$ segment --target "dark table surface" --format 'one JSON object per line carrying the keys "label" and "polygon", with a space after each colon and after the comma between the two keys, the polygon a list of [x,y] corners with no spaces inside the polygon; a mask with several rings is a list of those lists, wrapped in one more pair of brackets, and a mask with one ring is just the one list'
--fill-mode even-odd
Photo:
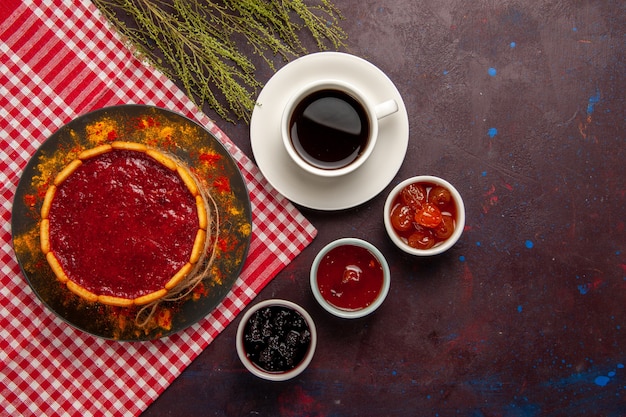
{"label": "dark table surface", "polygon": [[[319,231],[316,240],[263,290],[254,303],[267,298],[287,298],[306,307],[318,325],[319,344],[311,366],[296,379],[281,383],[265,382],[246,372],[235,352],[236,319],[145,412],[145,416],[575,416],[626,416],[626,228],[625,49],[626,5],[620,0],[390,1],[334,0],[347,18],[341,24],[348,34],[349,52],[372,61],[394,81],[406,104],[410,126],[410,141],[406,159],[396,177],[380,195],[358,207],[336,213],[300,209]],[[467,218],[465,233],[453,249],[433,259],[412,258],[396,249],[386,235],[381,217],[386,193],[401,180],[418,174],[439,175],[454,184],[464,197]],[[351,321],[333,318],[317,305],[309,289],[308,274],[314,256],[328,241],[347,236],[362,238],[375,244],[387,256],[392,272],[391,290],[383,306],[372,317]],[[246,154],[253,157],[247,123],[227,123],[208,108],[204,109]],[[268,72],[260,76],[264,82],[272,75]]]}

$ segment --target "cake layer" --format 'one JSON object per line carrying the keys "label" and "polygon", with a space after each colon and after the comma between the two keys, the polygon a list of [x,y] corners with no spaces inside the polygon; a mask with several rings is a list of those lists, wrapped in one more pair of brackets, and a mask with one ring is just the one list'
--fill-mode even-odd
{"label": "cake layer", "polygon": [[126,145],[114,142],[111,146],[107,145],[84,152],[58,175],[50,188],[42,209],[42,247],[57,277],[68,285],[69,289],[86,299],[116,305],[144,304],[163,296],[189,273],[192,264],[200,259],[206,236],[206,213],[196,184],[187,170],[160,152],[132,144]]}

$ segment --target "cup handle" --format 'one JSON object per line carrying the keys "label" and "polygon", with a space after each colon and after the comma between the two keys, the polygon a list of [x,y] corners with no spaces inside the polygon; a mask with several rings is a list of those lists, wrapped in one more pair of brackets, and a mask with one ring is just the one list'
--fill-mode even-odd
{"label": "cup handle", "polygon": [[386,117],[398,111],[398,106],[395,100],[391,99],[375,106],[374,108],[377,119],[381,119]]}

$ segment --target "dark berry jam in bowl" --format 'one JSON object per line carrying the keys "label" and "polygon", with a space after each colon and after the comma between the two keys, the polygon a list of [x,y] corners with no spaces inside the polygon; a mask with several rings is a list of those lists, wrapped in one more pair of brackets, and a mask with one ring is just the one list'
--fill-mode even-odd
{"label": "dark berry jam in bowl", "polygon": [[385,258],[377,248],[364,240],[353,238],[343,238],[334,241],[325,246],[317,255],[313,262],[310,275],[310,282],[313,295],[323,308],[337,317],[346,318],[358,318],[366,316],[374,311],[382,304],[388,293],[390,285],[390,271]]}
{"label": "dark berry jam in bowl", "polygon": [[465,209],[461,195],[449,182],[434,176],[416,176],[403,181],[393,188],[386,200],[384,208],[384,222],[387,233],[395,245],[407,253],[418,256],[430,256],[439,254],[451,248],[459,239],[462,234],[465,224]]}
{"label": "dark berry jam in bowl", "polygon": [[271,299],[260,302],[249,309],[243,316],[238,327],[236,339],[236,347],[239,358],[245,367],[253,374],[264,379],[274,381],[284,381],[292,378],[303,372],[312,360],[316,346],[317,336],[315,325],[310,315],[300,306],[287,300]]}

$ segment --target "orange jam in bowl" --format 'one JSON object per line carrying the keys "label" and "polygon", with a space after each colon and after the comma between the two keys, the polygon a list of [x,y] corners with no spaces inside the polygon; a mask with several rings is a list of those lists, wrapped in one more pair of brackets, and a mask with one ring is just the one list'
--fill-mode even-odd
{"label": "orange jam in bowl", "polygon": [[410,254],[420,256],[430,256],[440,254],[451,248],[459,239],[463,231],[465,223],[465,212],[463,200],[459,192],[448,182],[440,178],[432,176],[417,176],[403,181],[396,186],[389,194],[385,203],[384,212],[384,222],[386,230],[391,240],[397,247]]}

